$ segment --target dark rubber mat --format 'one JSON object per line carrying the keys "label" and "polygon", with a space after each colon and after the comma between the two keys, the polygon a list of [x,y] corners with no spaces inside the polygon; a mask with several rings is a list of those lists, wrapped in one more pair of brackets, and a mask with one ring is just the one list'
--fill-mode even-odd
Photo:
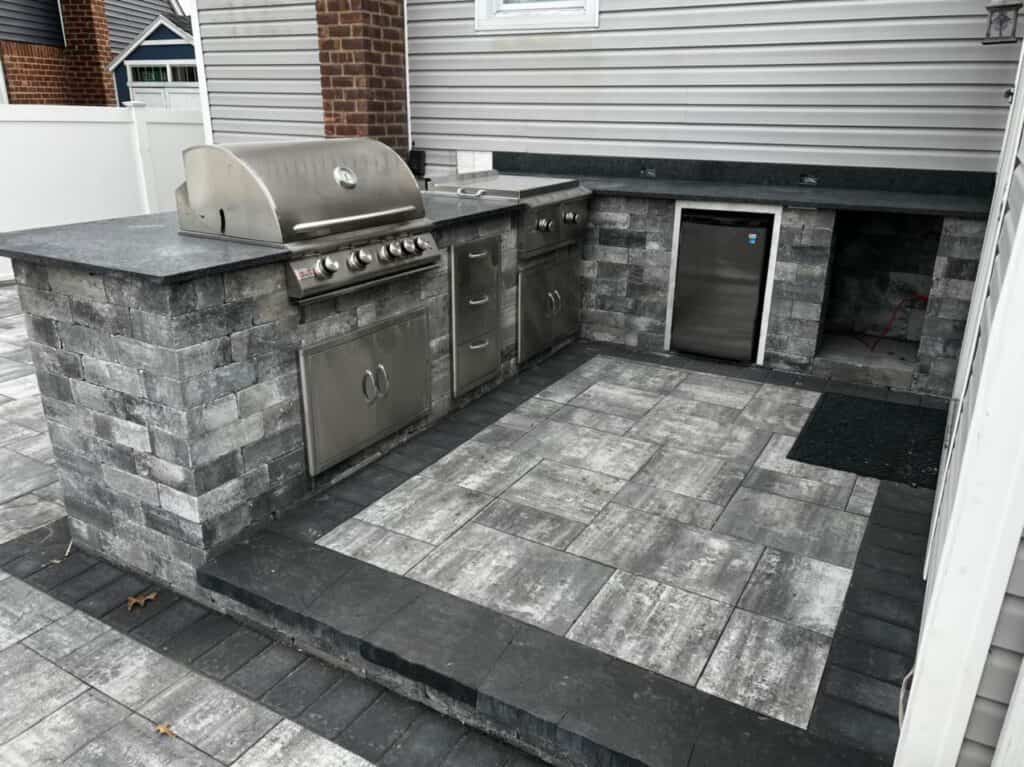
{"label": "dark rubber mat", "polygon": [[867,399],[832,393],[824,393],[788,454],[791,459],[900,483],[935,488],[942,447],[946,417],[945,411]]}

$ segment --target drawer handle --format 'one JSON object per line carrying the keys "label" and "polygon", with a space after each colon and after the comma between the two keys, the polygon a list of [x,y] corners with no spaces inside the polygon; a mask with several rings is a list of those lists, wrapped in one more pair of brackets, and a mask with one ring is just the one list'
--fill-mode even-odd
{"label": "drawer handle", "polygon": [[483,251],[481,252],[472,252],[468,253],[467,258],[471,260],[479,259],[485,257],[489,255],[489,251]]}
{"label": "drawer handle", "polygon": [[561,294],[556,288],[553,292],[555,301],[555,313],[557,314],[561,313],[563,306],[563,300]]}
{"label": "drawer handle", "polygon": [[553,315],[555,310],[555,298],[552,292],[549,291],[546,295],[546,309],[545,316],[549,317]]}
{"label": "drawer handle", "polygon": [[489,340],[485,340],[481,342],[470,343],[468,347],[469,349],[474,351],[483,349],[489,346]]}
{"label": "drawer handle", "polygon": [[380,396],[386,396],[389,394],[391,385],[389,374],[383,364],[378,363],[376,372],[374,379],[375,388],[379,391]]}
{"label": "drawer handle", "polygon": [[490,298],[488,295],[486,295],[476,299],[469,299],[467,303],[471,306],[478,306],[483,305],[489,302]]}
{"label": "drawer handle", "polygon": [[486,194],[486,189],[477,189],[473,191],[468,187],[457,187],[456,193],[458,196],[476,198],[481,197]]}
{"label": "drawer handle", "polygon": [[377,387],[373,372],[368,369],[364,371],[362,379],[362,389],[364,397],[369,405],[377,399],[378,393]]}

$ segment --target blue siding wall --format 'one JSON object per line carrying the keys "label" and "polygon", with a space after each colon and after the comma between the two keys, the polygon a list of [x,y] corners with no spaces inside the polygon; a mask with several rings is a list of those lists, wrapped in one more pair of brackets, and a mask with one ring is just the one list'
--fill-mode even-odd
{"label": "blue siding wall", "polygon": [[177,39],[179,36],[173,31],[162,25],[155,29],[147,39],[154,40],[162,40]]}
{"label": "blue siding wall", "polygon": [[117,102],[119,105],[131,99],[127,79],[127,69],[123,63],[115,69],[114,74]]}
{"label": "blue siding wall", "polygon": [[140,46],[127,57],[127,61],[162,60],[194,60],[194,49],[192,45],[183,44],[181,45]]}

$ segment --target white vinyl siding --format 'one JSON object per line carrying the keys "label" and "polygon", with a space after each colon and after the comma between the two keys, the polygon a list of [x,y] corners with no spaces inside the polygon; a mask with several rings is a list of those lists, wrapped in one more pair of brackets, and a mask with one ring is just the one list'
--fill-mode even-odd
{"label": "white vinyl siding", "polygon": [[981,682],[968,725],[958,767],[973,767],[990,764],[1003,725],[1011,695],[1019,674],[1024,653],[1024,540],[1017,551],[1016,563],[1010,577]]}
{"label": "white vinyl siding", "polygon": [[198,0],[199,17],[214,142],[257,141],[324,137],[324,122],[315,0],[279,0],[272,4],[250,0]]}
{"label": "white vinyl siding", "polygon": [[601,0],[599,30],[504,35],[474,31],[474,0],[408,0],[409,56],[413,139],[429,156],[457,150],[500,151],[988,171],[994,170],[1007,112],[1003,91],[1013,83],[1018,45],[981,46],[987,16],[977,0],[852,0],[739,2],[723,0]]}

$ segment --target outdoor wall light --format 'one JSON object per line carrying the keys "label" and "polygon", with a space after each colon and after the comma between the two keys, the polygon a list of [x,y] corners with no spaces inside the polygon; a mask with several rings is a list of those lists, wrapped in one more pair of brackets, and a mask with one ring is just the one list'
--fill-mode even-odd
{"label": "outdoor wall light", "polygon": [[987,44],[1016,43],[1017,39],[1017,24],[1019,13],[1022,3],[994,3],[986,7],[988,14],[988,25],[982,43]]}

